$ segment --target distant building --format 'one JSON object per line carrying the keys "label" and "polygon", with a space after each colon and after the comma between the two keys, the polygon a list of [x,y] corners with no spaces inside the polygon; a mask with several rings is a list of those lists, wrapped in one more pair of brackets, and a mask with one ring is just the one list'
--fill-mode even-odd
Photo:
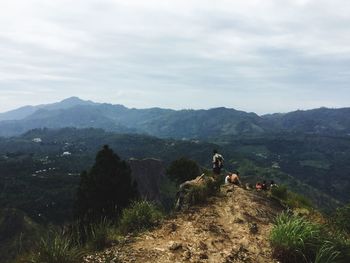
{"label": "distant building", "polygon": [[42,139],[40,138],[34,138],[32,141],[36,143],[41,143],[42,141]]}
{"label": "distant building", "polygon": [[276,169],[280,169],[280,165],[276,162],[273,162],[272,167],[272,168]]}

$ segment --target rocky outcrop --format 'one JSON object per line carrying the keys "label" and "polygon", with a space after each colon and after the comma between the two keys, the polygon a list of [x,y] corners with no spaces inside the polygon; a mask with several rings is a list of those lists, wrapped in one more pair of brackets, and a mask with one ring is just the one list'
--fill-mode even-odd
{"label": "rocky outcrop", "polygon": [[136,159],[130,159],[128,162],[132,170],[132,178],[137,181],[138,189],[142,197],[148,200],[155,201],[159,202],[161,197],[160,194],[160,187],[161,183],[165,176],[165,167],[164,163],[160,160],[156,159],[144,159],[140,160]]}

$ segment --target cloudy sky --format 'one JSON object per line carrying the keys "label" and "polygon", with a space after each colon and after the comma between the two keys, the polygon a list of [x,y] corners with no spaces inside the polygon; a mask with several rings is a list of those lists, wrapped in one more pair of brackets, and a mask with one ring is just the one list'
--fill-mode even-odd
{"label": "cloudy sky", "polygon": [[222,106],[260,113],[282,112],[320,107],[350,107],[350,0],[344,0],[126,0],[0,0],[0,112],[12,109],[22,105],[54,102],[72,96],[95,101],[123,104],[129,107],[143,108],[156,106],[176,109],[185,108],[207,108]]}

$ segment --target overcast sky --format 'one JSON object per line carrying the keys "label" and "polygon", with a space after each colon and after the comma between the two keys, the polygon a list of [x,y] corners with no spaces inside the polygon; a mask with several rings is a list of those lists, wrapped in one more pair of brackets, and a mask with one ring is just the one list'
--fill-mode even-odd
{"label": "overcast sky", "polygon": [[350,107],[350,0],[170,0],[0,0],[0,113],[20,106],[54,102],[71,96],[139,108],[156,106],[176,109],[187,108],[208,108],[222,106],[260,113],[285,112],[298,109],[307,109],[321,107]]}

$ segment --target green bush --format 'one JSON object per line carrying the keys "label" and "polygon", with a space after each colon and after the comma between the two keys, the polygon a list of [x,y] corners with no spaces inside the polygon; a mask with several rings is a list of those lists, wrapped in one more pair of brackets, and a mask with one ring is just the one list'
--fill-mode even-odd
{"label": "green bush", "polygon": [[338,208],[332,218],[334,225],[339,229],[346,232],[346,233],[350,234],[350,219],[349,221],[350,215],[350,204],[347,205],[339,208]]}
{"label": "green bush", "polygon": [[106,219],[102,219],[101,222],[93,224],[90,227],[88,239],[88,246],[92,249],[96,250],[100,250],[106,247],[111,243],[111,239],[109,237],[109,233],[113,227],[111,222]]}
{"label": "green bush", "polygon": [[199,204],[203,203],[211,196],[215,195],[220,189],[220,181],[216,180],[215,180],[211,177],[204,177],[204,182],[200,184],[194,184],[188,185],[184,191],[185,191],[184,196],[184,202],[187,206]]}
{"label": "green bush", "polygon": [[162,214],[155,205],[147,201],[139,201],[132,204],[130,208],[123,209],[122,215],[119,226],[119,228],[122,233],[137,232],[144,230],[157,225],[162,218]]}
{"label": "green bush", "polygon": [[350,262],[350,247],[349,240],[343,234],[334,232],[329,229],[325,226],[313,223],[302,217],[282,212],[277,218],[270,235],[270,241],[273,248],[274,254],[280,261],[287,263],[299,263],[303,262],[307,263],[311,262],[318,263],[343,263]]}
{"label": "green bush", "polygon": [[336,250],[336,248],[334,244],[332,242],[326,241],[319,249],[316,254],[316,255],[314,263],[334,263],[337,258],[339,258],[340,252]]}
{"label": "green bush", "polygon": [[271,188],[271,197],[272,197],[279,200],[281,204],[285,205],[290,208],[311,208],[312,206],[311,202],[305,197],[299,194],[289,191],[288,190],[286,186],[282,185],[280,186]]}
{"label": "green bush", "polygon": [[284,262],[308,262],[306,258],[311,258],[315,256],[317,247],[318,247],[320,240],[321,228],[317,225],[310,222],[301,217],[296,216],[285,213],[281,213],[276,219],[276,223],[270,234],[270,242],[273,247],[275,256]]}
{"label": "green bush", "polygon": [[311,208],[312,206],[311,202],[305,197],[299,194],[292,192],[288,192],[288,196],[286,202],[287,206],[291,208]]}
{"label": "green bush", "polygon": [[185,197],[185,203],[189,205],[193,205],[202,203],[206,201],[208,196],[208,190],[206,185],[202,184],[200,185],[193,185],[188,189],[186,194]]}
{"label": "green bush", "polygon": [[32,254],[31,253],[30,259],[26,262],[37,263],[72,263],[81,262],[84,254],[84,251],[74,245],[70,239],[66,237],[60,231],[50,230],[46,237],[41,238]]}
{"label": "green bush", "polygon": [[281,200],[286,200],[288,196],[287,187],[283,185],[276,187],[272,187],[271,192],[271,196]]}

